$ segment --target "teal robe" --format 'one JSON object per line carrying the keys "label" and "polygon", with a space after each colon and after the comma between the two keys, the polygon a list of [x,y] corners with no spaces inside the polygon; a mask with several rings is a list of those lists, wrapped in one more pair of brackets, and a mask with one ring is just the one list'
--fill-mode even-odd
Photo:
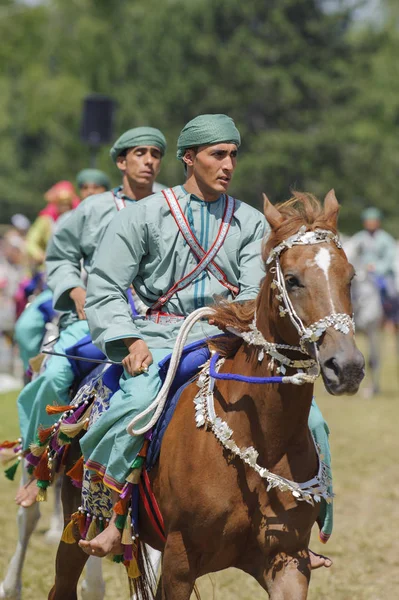
{"label": "teal robe", "polygon": [[[60,336],[53,350],[61,354],[89,332],[87,321],[78,319],[73,301],[69,297],[69,289],[76,287],[85,287],[81,274],[82,260],[86,271],[90,272],[96,250],[105,230],[118,211],[115,202],[111,191],[91,196],[84,200],[75,210],[70,212],[59,224],[48,246],[46,265],[48,273],[48,284],[54,295],[53,305],[56,310],[65,311],[62,321]],[[18,399],[18,409],[20,429],[24,450],[28,449],[31,443],[35,441],[36,433],[40,426],[48,427],[57,421],[57,415],[47,415],[45,406],[57,404],[63,405],[69,403],[69,390],[74,378],[72,368],[67,358],[52,355],[47,360],[45,369],[22,389]],[[126,204],[136,202],[125,197]]]}

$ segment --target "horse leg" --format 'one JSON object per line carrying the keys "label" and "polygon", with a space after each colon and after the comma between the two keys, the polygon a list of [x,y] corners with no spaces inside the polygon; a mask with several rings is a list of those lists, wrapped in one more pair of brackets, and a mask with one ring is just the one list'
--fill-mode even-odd
{"label": "horse leg", "polygon": [[[55,568],[56,566],[55,583],[48,596],[48,600],[77,600],[77,587],[79,579],[88,558],[87,554],[83,552],[77,543],[69,544],[60,541],[57,552]],[[66,476],[62,478],[62,488],[61,493],[64,516],[64,524],[68,523],[71,515],[78,509],[81,499],[81,490],[73,486],[69,477]],[[74,441],[71,445],[68,453],[65,468],[66,473],[80,456],[80,451],[78,441]]]}
{"label": "horse leg", "polygon": [[54,507],[53,512],[50,523],[50,527],[45,535],[45,541],[50,544],[55,544],[59,542],[61,537],[64,525],[62,515],[61,491],[62,485],[62,476],[58,476],[53,485],[54,495]]}
{"label": "horse leg", "polygon": [[86,569],[86,573],[84,581],[82,582],[81,591],[82,600],[103,600],[105,596],[105,585],[102,574],[102,558],[92,556],[88,558]]}
{"label": "horse leg", "polygon": [[271,600],[306,600],[308,592],[311,568],[309,555],[307,551],[303,551],[290,556],[284,553],[278,554],[274,559],[271,566],[266,570],[258,580],[260,584],[268,593]]}
{"label": "horse leg", "polygon": [[372,394],[373,396],[379,393],[380,365],[381,336],[379,328],[375,327],[370,329],[369,336],[370,350],[369,359],[369,363],[371,371],[372,385]]}
{"label": "horse leg", "polygon": [[193,569],[193,556],[189,559],[185,545],[180,532],[175,532],[168,535],[162,558],[162,576],[159,585],[156,598],[160,598],[163,600],[189,600],[194,587],[196,576]]}
{"label": "horse leg", "polygon": [[[29,540],[35,528],[40,517],[40,511],[39,504],[37,503],[27,508],[19,507],[17,515],[18,537],[17,547],[14,554],[9,563],[5,577],[2,583],[0,583],[0,599],[19,600],[21,596],[22,580],[22,571]],[[28,474],[24,468],[23,472],[21,485],[24,485],[28,479]]]}

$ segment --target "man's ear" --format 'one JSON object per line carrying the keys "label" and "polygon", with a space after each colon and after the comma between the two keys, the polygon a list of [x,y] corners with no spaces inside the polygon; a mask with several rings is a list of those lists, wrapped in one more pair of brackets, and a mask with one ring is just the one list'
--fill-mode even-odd
{"label": "man's ear", "polygon": [[116,164],[119,170],[121,170],[123,173],[126,169],[126,155],[122,154],[118,156],[116,160]]}
{"label": "man's ear", "polygon": [[194,149],[186,149],[184,154],[183,159],[182,159],[187,167],[192,167],[194,163],[195,157],[196,154]]}

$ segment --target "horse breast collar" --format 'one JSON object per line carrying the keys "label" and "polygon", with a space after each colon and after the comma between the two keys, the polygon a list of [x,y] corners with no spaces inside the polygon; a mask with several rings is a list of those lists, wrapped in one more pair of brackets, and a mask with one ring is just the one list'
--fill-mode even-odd
{"label": "horse breast collar", "polygon": [[191,284],[204,270],[208,270],[221,284],[232,292],[233,296],[238,295],[239,289],[228,281],[226,276],[214,261],[226,238],[234,214],[235,204],[235,200],[231,196],[227,196],[225,209],[217,237],[207,253],[199,243],[190,227],[172,188],[161,191],[169,207],[172,215],[180,231],[193,253],[199,261],[195,268],[188,274],[179,281],[151,307],[151,311],[158,310],[176,293]]}

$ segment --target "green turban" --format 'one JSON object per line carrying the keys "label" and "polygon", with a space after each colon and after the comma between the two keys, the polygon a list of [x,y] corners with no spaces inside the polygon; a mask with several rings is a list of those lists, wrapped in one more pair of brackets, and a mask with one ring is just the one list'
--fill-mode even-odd
{"label": "green turban", "polygon": [[156,146],[164,156],[167,146],[166,139],[160,130],[150,127],[138,127],[129,130],[122,134],[110,150],[110,154],[114,162],[116,163],[117,157],[124,151],[131,148],[139,146]]}
{"label": "green turban", "polygon": [[179,136],[177,144],[177,156],[178,160],[182,160],[186,149],[205,145],[223,143],[234,143],[239,148],[241,141],[240,134],[231,118],[223,114],[209,114],[198,116],[185,125]]}
{"label": "green turban", "polygon": [[83,169],[78,173],[77,178],[77,184],[79,188],[86,184],[95,184],[104,187],[109,190],[111,186],[109,177],[103,171],[96,169]]}
{"label": "green turban", "polygon": [[362,219],[363,221],[370,220],[381,220],[382,216],[382,215],[381,211],[377,208],[373,207],[372,207],[365,209],[362,213]]}

